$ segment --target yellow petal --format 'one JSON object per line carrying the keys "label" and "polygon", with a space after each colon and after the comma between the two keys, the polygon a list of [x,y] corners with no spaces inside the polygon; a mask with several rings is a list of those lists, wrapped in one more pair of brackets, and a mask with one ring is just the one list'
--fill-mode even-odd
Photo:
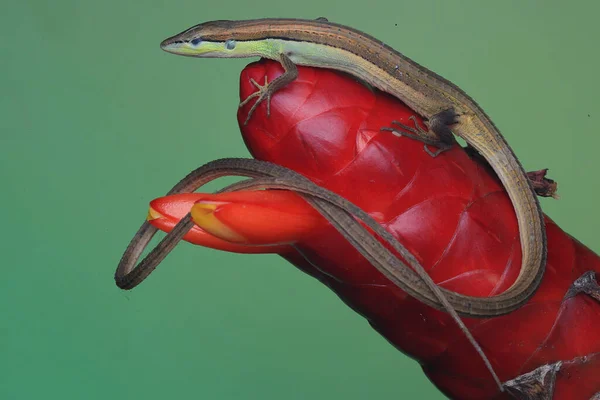
{"label": "yellow petal", "polygon": [[163,218],[164,216],[155,210],[151,207],[150,206],[148,212],[147,217],[147,221],[151,221],[156,219]]}
{"label": "yellow petal", "polygon": [[214,236],[226,241],[234,243],[242,243],[247,241],[243,236],[234,231],[224,224],[216,217],[214,213],[218,206],[217,204],[208,202],[198,202],[191,208],[191,215],[194,223],[207,232]]}

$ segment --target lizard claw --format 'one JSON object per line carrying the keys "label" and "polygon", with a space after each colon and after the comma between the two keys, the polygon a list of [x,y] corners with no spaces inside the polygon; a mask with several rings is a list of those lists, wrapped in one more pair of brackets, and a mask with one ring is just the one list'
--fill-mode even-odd
{"label": "lizard claw", "polygon": [[270,115],[270,104],[272,91],[268,82],[267,76],[265,76],[265,81],[264,85],[261,85],[251,78],[250,81],[258,90],[250,95],[244,100],[240,102],[239,107],[242,107],[248,103],[251,99],[256,98],[257,99],[249,111],[246,119],[243,125],[246,125],[259,104],[266,99],[267,103],[267,117],[271,116]]}

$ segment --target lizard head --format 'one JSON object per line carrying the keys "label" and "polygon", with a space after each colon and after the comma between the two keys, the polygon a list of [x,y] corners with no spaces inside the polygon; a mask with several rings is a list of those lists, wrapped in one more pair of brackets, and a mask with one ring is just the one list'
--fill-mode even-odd
{"label": "lizard head", "polygon": [[246,35],[240,21],[229,21],[222,20],[203,23],[192,27],[178,34],[163,40],[160,47],[167,52],[180,55],[195,57],[224,58],[236,58],[258,56],[264,56],[267,45],[264,40],[254,40]]}

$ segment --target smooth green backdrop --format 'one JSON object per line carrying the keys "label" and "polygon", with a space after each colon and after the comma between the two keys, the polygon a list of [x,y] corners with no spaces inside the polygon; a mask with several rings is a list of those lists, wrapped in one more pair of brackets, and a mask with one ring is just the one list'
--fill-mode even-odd
{"label": "smooth green backdrop", "polygon": [[113,283],[113,272],[125,246],[145,215],[149,200],[160,196],[187,172],[205,162],[222,157],[247,156],[235,119],[239,73],[250,60],[199,60],[165,54],[157,46],[162,39],[203,20],[281,17],[324,17],[366,31],[458,84],[481,103],[504,133],[528,170],[550,167],[550,175],[560,183],[561,201],[543,200],[544,210],[569,232],[596,251],[600,251],[598,200],[599,145],[598,44],[600,3],[593,1],[371,1],[353,4],[337,0],[215,2],[203,0],[137,1],[11,1],[3,2],[0,18],[1,56],[0,208],[2,212],[0,300],[0,399],[328,399],[443,399],[414,362],[395,350],[323,286],[275,256],[235,255],[185,244],[178,247],[151,278],[133,292],[121,292]]}

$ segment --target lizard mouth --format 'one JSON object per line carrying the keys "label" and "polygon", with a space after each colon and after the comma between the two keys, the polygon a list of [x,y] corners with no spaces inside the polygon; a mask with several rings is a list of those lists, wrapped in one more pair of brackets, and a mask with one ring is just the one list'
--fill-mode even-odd
{"label": "lizard mouth", "polygon": [[187,42],[176,38],[169,38],[160,43],[160,48],[164,51],[173,54],[177,55],[188,56],[198,56],[199,54],[198,50],[196,49]]}
{"label": "lizard mouth", "polygon": [[198,39],[186,40],[182,39],[180,35],[177,35],[163,40],[160,44],[160,48],[164,51],[172,54],[191,57],[206,57],[210,55],[214,57],[221,57],[220,53],[223,53],[223,48],[224,44],[216,42],[204,41]]}
{"label": "lizard mouth", "polygon": [[186,42],[172,38],[168,38],[161,42],[160,47],[163,50],[167,52],[175,54],[179,54],[178,49],[182,47],[182,45]]}

